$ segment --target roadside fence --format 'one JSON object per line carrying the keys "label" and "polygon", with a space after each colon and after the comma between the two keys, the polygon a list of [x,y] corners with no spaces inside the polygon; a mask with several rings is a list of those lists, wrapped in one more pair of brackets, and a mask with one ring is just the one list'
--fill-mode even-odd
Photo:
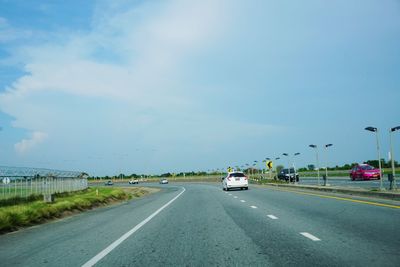
{"label": "roadside fence", "polygon": [[80,177],[59,177],[51,175],[43,176],[37,175],[32,176],[0,176],[0,199],[5,199],[17,197],[23,198],[27,198],[32,195],[51,195],[57,193],[69,192],[82,190],[88,187],[87,179]]}

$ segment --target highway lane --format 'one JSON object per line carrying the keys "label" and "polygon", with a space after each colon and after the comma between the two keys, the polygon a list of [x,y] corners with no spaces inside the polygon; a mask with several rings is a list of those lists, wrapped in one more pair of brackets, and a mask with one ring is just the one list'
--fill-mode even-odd
{"label": "highway lane", "polygon": [[[332,186],[352,187],[357,188],[379,188],[380,186],[380,180],[361,180],[351,181],[350,178],[346,177],[328,177],[327,183]],[[299,184],[306,185],[318,185],[318,181],[317,177],[300,177],[300,179]],[[388,182],[386,175],[383,179],[383,187],[389,189],[389,180]],[[320,183],[322,186],[323,182],[323,181],[322,177],[320,177]],[[397,179],[397,187],[400,187],[400,183]]]}
{"label": "highway lane", "polygon": [[134,201],[112,207],[100,209],[52,223],[24,230],[16,233],[0,236],[0,264],[6,262],[8,266],[79,266],[89,261],[108,246],[180,193],[183,186],[186,190],[183,194],[134,233],[98,261],[97,266],[202,266],[206,265],[231,266],[301,265],[338,266],[348,265],[359,266],[398,266],[400,259],[397,250],[400,246],[400,209],[388,208],[270,189],[252,187],[247,191],[234,191],[224,192],[215,184],[193,184],[183,183],[164,186],[162,192]]}

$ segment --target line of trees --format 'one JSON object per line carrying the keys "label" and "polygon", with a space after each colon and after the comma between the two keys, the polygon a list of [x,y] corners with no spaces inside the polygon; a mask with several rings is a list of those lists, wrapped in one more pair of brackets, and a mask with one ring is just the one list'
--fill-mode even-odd
{"label": "line of trees", "polygon": [[[181,172],[177,173],[169,172],[158,175],[139,174],[133,173],[129,175],[126,175],[122,173],[116,176],[92,177],[90,178],[101,179],[99,178],[105,179],[126,178],[124,179],[138,178],[167,177],[173,177],[197,176],[216,175],[221,175],[221,172],[213,170],[209,172],[203,171],[199,171]],[[349,163],[339,166],[338,164],[334,167],[328,167],[328,170],[350,170],[354,166],[359,163],[355,163],[347,164]],[[314,164],[310,164],[306,167],[298,168],[298,172],[313,171],[317,168]],[[246,173],[254,173],[261,170],[259,169],[251,167],[246,169],[241,169],[237,168],[236,170],[245,172]],[[380,167],[379,166],[378,160],[368,160],[362,163],[368,164],[376,168]],[[382,168],[391,168],[391,162],[384,159],[381,159]],[[396,161],[394,161],[395,168],[400,167],[400,164]],[[279,172],[284,166],[278,164],[277,168]],[[226,171],[223,172],[226,173]]]}

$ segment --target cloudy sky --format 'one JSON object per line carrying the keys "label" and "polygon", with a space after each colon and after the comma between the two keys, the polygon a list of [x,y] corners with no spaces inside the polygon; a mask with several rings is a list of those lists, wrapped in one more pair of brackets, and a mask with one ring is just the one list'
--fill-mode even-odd
{"label": "cloudy sky", "polygon": [[[315,153],[307,146],[312,143],[322,146],[328,143],[334,144],[326,154],[321,151],[323,161],[332,165],[376,159],[375,136],[363,129],[370,125],[380,128],[382,157],[387,158],[389,147],[389,127],[400,125],[400,2],[395,0],[281,1],[208,0],[196,1],[49,1],[0,0],[0,155],[0,165],[36,167],[86,171],[95,175],[109,175],[117,172],[154,173],[212,169],[245,164],[268,157],[279,157],[284,152],[302,154],[295,159],[298,166],[314,163]],[[400,161],[400,133],[395,132],[395,158]]]}

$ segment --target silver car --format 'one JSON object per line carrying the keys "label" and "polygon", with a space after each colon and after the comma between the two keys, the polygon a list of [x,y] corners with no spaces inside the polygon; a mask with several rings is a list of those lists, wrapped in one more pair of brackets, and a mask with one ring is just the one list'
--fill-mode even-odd
{"label": "silver car", "polygon": [[168,184],[168,180],[165,178],[160,180],[160,184]]}

